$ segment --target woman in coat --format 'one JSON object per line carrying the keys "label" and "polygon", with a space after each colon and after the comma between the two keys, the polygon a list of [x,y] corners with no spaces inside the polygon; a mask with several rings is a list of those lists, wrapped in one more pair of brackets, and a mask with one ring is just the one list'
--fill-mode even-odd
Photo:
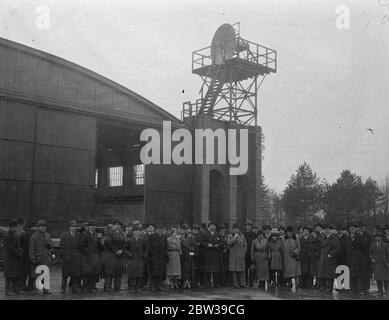
{"label": "woman in coat", "polygon": [[9,225],[9,230],[7,234],[4,239],[5,254],[4,271],[4,275],[6,279],[5,288],[5,295],[15,294],[19,294],[21,289],[22,266],[22,251],[19,240],[16,234],[17,228],[17,221],[11,221]]}
{"label": "woman in coat", "polygon": [[283,246],[282,242],[279,238],[279,231],[272,231],[269,236],[268,247],[268,254],[270,261],[269,268],[272,281],[272,286],[275,286],[279,287],[281,283],[281,275],[283,268]]}
{"label": "woman in coat", "polygon": [[286,231],[285,237],[283,241],[283,261],[284,265],[283,272],[283,276],[287,281],[287,286],[292,286],[292,281],[294,278],[297,284],[298,278],[301,274],[300,257],[299,257],[301,249],[300,243],[298,235],[294,235],[293,231],[293,227],[288,227]]}
{"label": "woman in coat", "polygon": [[168,260],[166,268],[166,276],[170,281],[172,289],[178,289],[178,282],[181,277],[181,265],[180,256],[182,253],[181,245],[181,241],[178,235],[177,229],[173,228],[171,231],[171,235],[167,238],[167,252]]}
{"label": "woman in coat", "polygon": [[245,256],[247,248],[247,244],[244,235],[240,233],[238,225],[234,223],[233,228],[233,232],[228,236],[227,243],[229,247],[229,271],[232,272],[233,282],[235,288],[245,288]]}
{"label": "woman in coat", "polygon": [[104,240],[104,244],[106,249],[106,252],[104,264],[104,271],[106,279],[105,278],[104,289],[106,291],[110,291],[112,287],[112,279],[113,281],[114,291],[121,291],[121,284],[122,276],[124,269],[124,254],[123,250],[126,243],[125,233],[122,230],[122,226],[121,222],[117,220],[118,221],[114,221],[112,231],[107,234]]}
{"label": "woman in coat", "polygon": [[384,289],[387,296],[389,295],[389,244],[383,241],[383,235],[379,230],[375,235],[375,241],[371,244],[369,257],[372,263],[374,278],[376,280],[378,289],[378,295],[382,298]]}
{"label": "woman in coat", "polygon": [[257,238],[253,240],[250,251],[251,255],[251,259],[255,262],[255,266],[258,283],[259,287],[263,281],[265,289],[266,287],[267,281],[270,280],[269,268],[268,245],[268,240],[266,239],[262,230],[258,230]]}
{"label": "woman in coat", "polygon": [[132,231],[129,235],[126,241],[124,248],[124,253],[127,258],[128,289],[131,290],[133,287],[133,294],[140,293],[139,287],[141,286],[141,282],[143,277],[144,262],[146,251],[146,245],[144,239],[142,239],[141,234],[142,230],[140,226],[135,226]]}

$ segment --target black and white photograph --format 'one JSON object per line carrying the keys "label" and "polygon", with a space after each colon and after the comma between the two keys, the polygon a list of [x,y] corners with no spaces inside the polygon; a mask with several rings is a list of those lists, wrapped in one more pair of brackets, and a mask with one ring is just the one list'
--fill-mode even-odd
{"label": "black and white photograph", "polygon": [[[0,0],[0,300],[132,300],[143,315],[175,318],[192,315],[244,316],[247,311],[244,300],[389,300],[389,0],[44,0]],[[186,300],[185,307],[174,304]]]}

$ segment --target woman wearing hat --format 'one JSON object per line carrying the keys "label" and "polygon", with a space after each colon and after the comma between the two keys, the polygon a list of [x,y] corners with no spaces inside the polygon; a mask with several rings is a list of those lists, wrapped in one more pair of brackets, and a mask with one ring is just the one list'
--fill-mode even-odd
{"label": "woman wearing hat", "polygon": [[259,287],[261,286],[261,283],[264,283],[264,287],[267,288],[267,281],[270,280],[269,268],[268,245],[268,241],[265,237],[264,231],[259,230],[256,239],[254,239],[251,245],[251,250],[250,250],[252,262],[253,260],[255,264],[256,273]]}
{"label": "woman wearing hat", "polygon": [[247,244],[244,235],[240,232],[238,224],[234,223],[232,234],[228,235],[227,243],[229,247],[229,271],[232,272],[233,282],[235,288],[242,288],[246,287],[245,282],[245,256],[247,248]]}
{"label": "woman wearing hat", "polygon": [[175,289],[179,289],[179,281],[181,277],[181,266],[180,257],[182,253],[181,244],[181,240],[178,236],[178,230],[172,227],[170,236],[167,239],[167,253],[168,259],[166,269],[166,277],[170,280],[171,288]]}
{"label": "woman wearing hat", "polygon": [[374,278],[376,281],[378,289],[378,294],[381,298],[384,293],[384,288],[386,296],[389,296],[389,245],[382,240],[383,236],[382,232],[379,230],[374,234],[375,240],[371,245],[369,257],[372,263]]}
{"label": "woman wearing hat", "polygon": [[112,287],[112,279],[113,281],[114,291],[121,291],[121,286],[122,274],[124,270],[124,254],[123,250],[126,243],[126,239],[125,234],[122,229],[122,223],[118,220],[113,221],[113,227],[112,231],[108,233],[105,237],[104,242],[107,253],[106,258],[104,265],[105,278],[104,289],[106,291],[110,291]]}
{"label": "woman wearing hat", "polygon": [[4,268],[4,275],[6,280],[5,285],[5,295],[19,294],[21,289],[21,282],[20,280],[22,276],[22,251],[19,240],[16,234],[17,230],[17,221],[10,221],[8,234],[4,238],[5,257]]}
{"label": "woman wearing hat", "polygon": [[278,230],[272,230],[269,235],[268,246],[268,256],[270,260],[269,268],[272,281],[272,286],[276,286],[279,287],[281,283],[281,275],[283,268],[283,246],[282,242],[279,238],[279,234]]}
{"label": "woman wearing hat", "polygon": [[293,227],[287,227],[286,233],[285,237],[283,241],[283,260],[284,264],[283,269],[283,276],[287,282],[287,286],[292,286],[292,280],[294,279],[297,284],[298,278],[301,274],[300,257],[301,247],[300,242],[298,236],[294,235]]}

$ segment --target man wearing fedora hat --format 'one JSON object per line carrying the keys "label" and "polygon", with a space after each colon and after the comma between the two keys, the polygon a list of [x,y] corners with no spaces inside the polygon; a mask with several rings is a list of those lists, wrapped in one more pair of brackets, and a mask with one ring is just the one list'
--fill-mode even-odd
{"label": "man wearing fedora hat", "polygon": [[100,243],[96,232],[95,231],[95,225],[96,225],[94,221],[90,221],[83,224],[84,230],[81,235],[80,238],[79,248],[81,253],[80,264],[80,272],[82,279],[82,291],[85,293],[91,293],[94,289],[99,275],[101,271],[101,264],[99,252],[100,250]]}
{"label": "man wearing fedora hat", "polygon": [[7,234],[4,239],[5,254],[4,271],[4,275],[6,280],[5,285],[5,295],[19,294],[21,289],[22,265],[22,249],[20,245],[20,242],[16,234],[17,230],[17,222],[13,219],[9,224],[9,230]]}
{"label": "man wearing fedora hat", "polygon": [[124,249],[126,242],[126,238],[125,234],[122,229],[122,222],[116,219],[113,223],[113,230],[105,235],[104,242],[106,251],[104,268],[105,276],[104,291],[111,291],[112,287],[112,280],[113,282],[113,287],[114,291],[121,291],[121,286],[122,274],[124,270]]}
{"label": "man wearing fedora hat", "polygon": [[325,224],[323,228],[324,229],[324,233],[321,240],[321,246],[319,262],[319,271],[320,285],[322,290],[331,294],[333,290],[334,280],[336,276],[335,272],[337,265],[337,256],[341,249],[339,241],[336,235],[332,232],[333,228],[330,224]]}
{"label": "man wearing fedora hat", "polygon": [[370,281],[372,274],[372,267],[371,262],[369,258],[369,255],[370,247],[374,240],[373,236],[367,231],[367,225],[364,221],[360,221],[358,224],[358,232],[363,240],[364,245],[363,246],[363,271],[362,280],[363,292],[366,296],[369,292],[370,288]]}
{"label": "man wearing fedora hat", "polygon": [[146,244],[146,255],[147,263],[149,266],[149,272],[150,286],[152,291],[164,291],[162,284],[163,278],[166,273],[167,253],[167,241],[166,236],[164,233],[164,226],[161,224],[157,224],[155,230],[155,231],[149,233]]}
{"label": "man wearing fedora hat", "polygon": [[[245,277],[246,285],[250,288],[253,284],[255,274],[251,268],[250,267],[254,262],[252,261],[250,251],[248,248],[245,253]],[[245,230],[243,233],[244,236],[247,244],[247,247],[250,248],[253,241],[256,237],[256,233],[252,230],[253,226],[252,222],[248,220],[245,224]]]}
{"label": "man wearing fedora hat", "polygon": [[348,239],[347,248],[347,264],[350,270],[350,285],[351,293],[357,295],[363,293],[363,287],[364,265],[363,260],[364,248],[365,244],[363,239],[361,235],[357,231],[357,224],[353,222],[349,222],[349,231],[350,235]]}
{"label": "man wearing fedora hat", "polygon": [[81,292],[81,288],[79,288],[80,274],[80,254],[79,250],[80,234],[77,230],[78,226],[76,220],[71,220],[68,225],[68,230],[63,233],[60,239],[60,255],[62,262],[62,274],[61,293],[65,295],[69,276],[70,280],[69,286],[71,287],[73,293],[77,293]]}
{"label": "man wearing fedora hat", "polygon": [[[32,278],[35,279],[38,275],[35,271],[37,266],[42,265],[49,267],[51,266],[51,249],[52,247],[50,234],[46,232],[47,224],[45,220],[41,219],[36,223],[37,231],[31,236],[29,244],[29,254],[31,262],[32,268]],[[43,294],[51,294],[47,289],[43,288]],[[33,293],[37,293],[37,289],[35,289]]]}
{"label": "man wearing fedora hat", "polygon": [[204,284],[206,288],[211,288],[211,279],[213,279],[213,283],[214,287],[219,287],[220,258],[220,243],[221,245],[220,236],[216,231],[217,227],[216,223],[210,222],[208,226],[208,230],[202,233],[199,240],[200,244],[200,253],[202,257],[202,270],[204,273]]}
{"label": "man wearing fedora hat", "polygon": [[370,250],[369,257],[372,263],[373,269],[374,278],[376,281],[378,289],[378,294],[381,298],[384,293],[384,288],[387,297],[389,294],[389,244],[382,241],[383,237],[383,234],[381,230],[377,230],[374,235],[375,241],[371,245]]}

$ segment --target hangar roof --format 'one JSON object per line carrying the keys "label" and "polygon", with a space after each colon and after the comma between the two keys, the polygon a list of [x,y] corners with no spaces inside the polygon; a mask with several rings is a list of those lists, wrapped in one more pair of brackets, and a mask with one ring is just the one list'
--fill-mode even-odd
{"label": "hangar roof", "polygon": [[103,117],[125,120],[147,124],[160,126],[163,120],[171,120],[174,127],[184,125],[179,119],[147,99],[125,87],[99,74],[74,63],[48,53],[0,37],[0,96],[5,100],[11,100],[51,108],[67,109],[76,112],[85,113]]}

